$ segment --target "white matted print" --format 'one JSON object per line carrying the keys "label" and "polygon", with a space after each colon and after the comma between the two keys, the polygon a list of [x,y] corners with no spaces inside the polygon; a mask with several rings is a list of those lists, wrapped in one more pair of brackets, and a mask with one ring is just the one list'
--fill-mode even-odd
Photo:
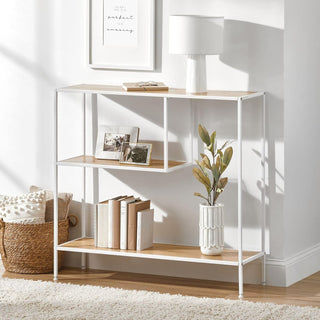
{"label": "white matted print", "polygon": [[130,70],[154,70],[154,56],[155,4],[155,0],[89,0],[89,24],[88,28],[89,38],[89,66],[93,68],[127,69]]}
{"label": "white matted print", "polygon": [[152,149],[152,144],[138,143],[124,143],[122,146],[121,152],[120,163],[126,164],[141,165],[150,165]]}
{"label": "white matted print", "polygon": [[125,47],[137,47],[138,43],[138,0],[104,0],[104,45],[110,46]]}
{"label": "white matted print", "polygon": [[99,128],[96,146],[96,150],[95,157],[98,159],[114,159],[119,160],[120,158],[122,144],[132,142],[136,143],[138,141],[139,129],[138,127],[129,127],[107,126],[100,126]]}

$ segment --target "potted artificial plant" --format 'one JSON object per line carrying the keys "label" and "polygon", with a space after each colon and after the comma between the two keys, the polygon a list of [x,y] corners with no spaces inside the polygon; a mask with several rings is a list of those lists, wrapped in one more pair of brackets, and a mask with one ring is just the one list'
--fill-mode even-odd
{"label": "potted artificial plant", "polygon": [[217,255],[221,253],[223,249],[224,239],[224,227],[223,223],[224,217],[223,204],[219,204],[216,202],[219,196],[223,191],[228,181],[228,177],[222,177],[222,175],[230,163],[233,153],[232,147],[227,147],[229,143],[227,140],[220,148],[217,148],[216,134],[215,130],[210,136],[205,127],[199,125],[199,135],[205,146],[205,153],[200,153],[202,160],[200,161],[196,161],[198,166],[193,168],[193,174],[199,182],[203,184],[207,194],[195,193],[193,194],[203,199],[207,202],[200,204],[199,221],[199,242],[202,253],[206,255]]}

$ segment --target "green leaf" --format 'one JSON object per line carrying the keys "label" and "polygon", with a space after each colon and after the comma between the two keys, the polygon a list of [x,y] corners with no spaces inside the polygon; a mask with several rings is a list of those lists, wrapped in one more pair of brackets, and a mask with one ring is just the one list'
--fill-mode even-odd
{"label": "green leaf", "polygon": [[228,181],[228,179],[226,176],[225,178],[221,178],[218,183],[217,186],[216,193],[215,191],[214,203],[222,192],[223,192],[226,185]]}
{"label": "green leaf", "polygon": [[220,173],[219,174],[219,169],[216,164],[213,164],[212,167],[212,173],[214,178],[216,182],[219,181]]}
{"label": "green leaf", "polygon": [[211,144],[214,145],[215,144],[216,132],[215,130],[211,135],[210,140],[211,140]]}
{"label": "green leaf", "polygon": [[218,188],[222,190],[221,193],[225,187],[228,182],[228,178],[226,177],[222,178],[221,178],[218,183],[217,186]]}
{"label": "green leaf", "polygon": [[219,150],[223,150],[225,147],[231,143],[231,141],[226,141],[219,149]]}
{"label": "green leaf", "polygon": [[200,153],[202,160],[201,162],[207,169],[211,170],[211,165],[210,160],[206,154],[202,153]]}
{"label": "green leaf", "polygon": [[204,127],[199,124],[198,131],[199,131],[199,135],[202,141],[208,146],[209,146],[211,142],[209,134],[205,127]]}
{"label": "green leaf", "polygon": [[198,168],[193,168],[193,174],[199,182],[201,182],[205,187],[208,193],[210,193],[211,187],[211,182],[209,178],[203,174],[203,172]]}
{"label": "green leaf", "polygon": [[220,155],[219,157],[218,155],[216,161],[216,165],[219,171],[220,168],[221,162],[221,160]]}
{"label": "green leaf", "polygon": [[202,160],[202,162],[207,169],[211,170],[211,165],[210,160],[205,154]]}
{"label": "green leaf", "polygon": [[203,165],[200,161],[196,160],[195,161],[200,168],[203,169]]}
{"label": "green leaf", "polygon": [[226,170],[227,166],[222,163],[221,164],[220,170],[221,174]]}
{"label": "green leaf", "polygon": [[225,150],[222,161],[226,168],[228,166],[231,160],[233,154],[233,150],[232,147],[229,147]]}
{"label": "green leaf", "polygon": [[194,193],[194,196],[197,196],[204,199],[209,203],[209,202],[208,198],[207,198],[199,193]]}
{"label": "green leaf", "polygon": [[198,165],[205,176],[208,177],[208,175],[205,169],[205,167],[203,161],[199,162],[200,161],[196,160],[197,165]]}
{"label": "green leaf", "polygon": [[211,143],[209,147],[208,148],[212,154],[213,155],[215,154],[216,144],[216,131],[214,131],[211,135],[210,137]]}

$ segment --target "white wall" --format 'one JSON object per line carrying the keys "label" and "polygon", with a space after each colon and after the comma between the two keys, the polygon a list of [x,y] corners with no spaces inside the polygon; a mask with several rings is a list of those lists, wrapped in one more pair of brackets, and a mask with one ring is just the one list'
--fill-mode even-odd
{"label": "white wall", "polygon": [[[119,84],[125,81],[150,80],[166,81],[170,86],[184,87],[185,73],[185,57],[168,55],[168,15],[177,13],[225,15],[225,53],[218,58],[213,56],[207,58],[208,88],[213,89],[242,90],[264,90],[268,92],[267,101],[268,171],[267,209],[270,234],[270,254],[273,259],[284,259],[283,237],[285,228],[283,210],[284,175],[283,122],[283,29],[284,19],[283,0],[247,0],[243,1],[233,0],[186,0],[157,0],[156,72],[132,72],[89,69],[86,64],[86,1],[73,0],[65,1],[34,0],[22,1],[13,0],[1,3],[0,18],[0,83],[2,90],[0,129],[0,182],[0,193],[12,193],[25,192],[30,184],[36,184],[52,188],[53,180],[52,164],[53,150],[53,88],[75,83],[112,83]],[[143,175],[131,172],[101,171],[100,199],[104,199],[119,193],[133,193],[151,199],[156,210],[156,241],[197,245],[198,200],[191,195],[202,188],[194,179],[189,168],[168,175],[154,174]],[[259,249],[259,199],[260,195],[259,186],[260,110],[257,102],[246,104],[244,127],[244,208],[246,212],[244,241],[245,249]],[[122,123],[140,126],[142,140],[151,140],[154,144],[155,154],[161,155],[161,129],[162,123],[161,100],[117,98],[110,100],[100,96],[99,101],[100,122],[110,124]],[[101,257],[92,256],[90,260],[91,266],[173,275],[236,280],[236,270],[232,268],[224,278],[220,273],[214,274],[210,268],[205,266],[113,258],[106,261]],[[60,126],[62,131],[60,149],[62,158],[81,151],[81,128],[80,97],[73,95],[64,95],[61,100]],[[221,140],[236,138],[235,109],[231,103],[211,104],[204,102],[198,104],[199,122],[205,124],[210,131],[216,129]],[[177,101],[170,104],[170,157],[184,158],[187,154],[188,115],[185,111],[189,107],[185,102]],[[234,201],[236,193],[236,165],[234,160],[228,172],[231,181],[221,199],[226,205],[226,241],[228,245],[236,245],[236,205]],[[82,194],[81,169],[63,170],[60,175],[61,189],[74,192],[76,201],[80,201]],[[258,270],[254,265],[246,271],[251,281],[259,281]],[[76,263],[78,256],[72,259],[69,263]]]}
{"label": "white wall", "polygon": [[302,276],[320,270],[320,264],[320,213],[318,201],[318,195],[320,174],[318,158],[320,154],[319,131],[320,110],[319,105],[319,94],[320,80],[319,76],[320,64],[319,58],[320,54],[320,3],[316,0],[311,0],[302,2],[297,0],[287,0],[286,4],[285,19],[285,39],[284,43],[285,63],[285,102],[284,107],[285,157],[286,161],[285,172],[285,181],[286,195],[284,209],[284,217],[287,224],[285,235],[284,250],[286,257],[291,257],[307,250],[312,251],[317,258],[314,264],[307,265],[301,270]]}

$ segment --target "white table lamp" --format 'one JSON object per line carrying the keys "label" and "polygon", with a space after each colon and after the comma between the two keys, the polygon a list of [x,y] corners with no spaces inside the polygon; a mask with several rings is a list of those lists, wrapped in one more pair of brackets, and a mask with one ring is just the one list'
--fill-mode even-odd
{"label": "white table lamp", "polygon": [[169,17],[169,54],[182,54],[187,55],[187,67],[186,90],[189,93],[204,93],[207,91],[206,84],[206,55],[214,55],[222,53],[223,45],[223,41],[224,17],[197,16],[193,15],[173,15]]}

